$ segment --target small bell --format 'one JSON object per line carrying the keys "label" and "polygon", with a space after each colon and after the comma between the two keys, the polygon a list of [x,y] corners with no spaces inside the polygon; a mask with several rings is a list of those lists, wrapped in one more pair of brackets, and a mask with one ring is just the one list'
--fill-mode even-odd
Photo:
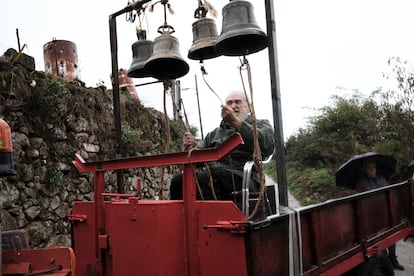
{"label": "small bell", "polygon": [[193,44],[188,52],[188,58],[195,60],[203,60],[218,57],[220,54],[217,53],[215,47],[217,40],[218,34],[214,19],[206,18],[207,9],[200,7],[195,11],[195,17],[199,19],[192,24],[193,38]]}
{"label": "small bell", "polygon": [[179,78],[185,75],[189,72],[189,66],[181,56],[179,49],[179,43],[177,38],[171,35],[174,31],[173,27],[167,25],[163,25],[157,31],[162,34],[154,40],[154,47],[152,56],[148,59],[144,66],[144,69],[152,73],[154,77],[160,80],[164,80],[175,79]]}
{"label": "small bell", "polygon": [[146,61],[152,56],[153,50],[154,42],[146,39],[146,30],[142,30],[137,32],[138,41],[134,42],[132,46],[133,60],[129,69],[128,68],[127,76],[133,78],[137,78],[152,77],[153,75],[150,71],[145,70],[144,66]]}
{"label": "small bell", "polygon": [[266,48],[268,43],[266,34],[259,27],[256,22],[253,11],[253,7],[250,2],[242,0],[232,0],[222,8],[222,12],[223,16],[222,31],[216,43],[216,51],[220,54],[227,56],[237,56],[248,55],[257,52]]}

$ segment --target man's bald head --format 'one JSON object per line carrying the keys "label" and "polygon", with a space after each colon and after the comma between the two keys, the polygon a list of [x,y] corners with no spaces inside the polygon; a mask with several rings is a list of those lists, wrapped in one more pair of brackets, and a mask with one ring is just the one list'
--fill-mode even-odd
{"label": "man's bald head", "polygon": [[225,105],[232,109],[236,114],[242,121],[246,119],[249,113],[249,106],[244,92],[240,90],[236,90],[231,92],[227,95],[227,96],[225,100]]}

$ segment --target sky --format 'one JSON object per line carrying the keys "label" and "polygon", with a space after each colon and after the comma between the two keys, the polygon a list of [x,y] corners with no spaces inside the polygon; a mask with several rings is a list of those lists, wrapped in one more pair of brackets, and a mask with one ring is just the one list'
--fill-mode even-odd
{"label": "sky", "polygon": [[[356,89],[365,95],[386,84],[383,74],[389,74],[388,58],[399,57],[410,62],[414,59],[414,37],[412,33],[414,0],[349,0],[345,1],[317,0],[274,0],[278,63],[284,139],[295,134],[299,128],[306,127],[307,117],[315,115],[316,109],[330,104],[332,95],[346,96]],[[71,41],[76,44],[81,79],[89,88],[103,82],[110,89],[111,58],[109,34],[109,16],[123,9],[128,1],[112,0],[103,1],[91,0],[74,0],[70,1],[54,0],[22,0],[18,1],[0,0],[0,55],[10,48],[18,49],[15,29],[19,29],[20,45],[26,44],[25,53],[34,57],[37,71],[44,71],[43,45],[54,39]],[[198,0],[169,0],[174,14],[167,13],[167,23],[175,28],[174,36],[178,38],[181,55],[190,66],[190,72],[180,79],[184,107],[191,125],[199,127],[195,78],[197,78],[201,117],[204,135],[218,125],[220,118],[220,101],[210,90],[202,77],[198,61],[186,59],[193,40],[192,23],[196,20],[193,16]],[[253,101],[257,118],[264,118],[273,123],[273,112],[270,85],[268,49],[247,56],[253,77]],[[229,91],[242,86],[239,70],[240,62],[239,57],[220,57],[203,61],[207,73],[206,80],[223,101]],[[126,22],[126,15],[117,16],[118,67],[128,69],[132,61],[131,45],[137,40],[135,30],[139,22]],[[159,83],[137,87],[138,96],[144,105],[163,111],[163,87]],[[148,39],[153,40],[159,35],[156,31],[164,22],[162,5],[156,4],[153,12],[146,12],[142,27],[148,31]],[[266,23],[264,1],[250,1],[254,7],[255,18],[259,27],[266,32]],[[229,1],[209,0],[218,12],[216,22],[218,33],[221,34],[222,9]],[[156,81],[151,78],[134,79],[135,85]],[[168,114],[172,116],[171,101],[167,105]],[[244,73],[244,83],[248,82]]]}

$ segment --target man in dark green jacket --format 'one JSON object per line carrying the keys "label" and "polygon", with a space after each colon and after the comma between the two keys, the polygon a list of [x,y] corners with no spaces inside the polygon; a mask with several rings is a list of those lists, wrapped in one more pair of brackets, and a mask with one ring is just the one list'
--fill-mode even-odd
{"label": "man in dark green jacket", "polygon": [[[222,108],[221,113],[222,120],[219,127],[208,133],[204,139],[197,146],[197,148],[203,148],[216,147],[237,131],[243,139],[244,143],[241,145],[229,155],[218,162],[214,162],[208,163],[207,167],[197,173],[197,178],[201,191],[198,189],[198,198],[208,200],[212,199],[225,200],[229,200],[233,199],[232,192],[241,190],[243,171],[243,167],[246,162],[253,159],[254,147],[254,137],[253,132],[252,119],[249,113],[249,106],[243,91],[235,91],[229,93]],[[257,128],[257,137],[263,158],[272,154],[274,149],[274,138],[273,129],[268,120],[256,120]],[[177,175],[171,180],[170,195],[171,199],[182,199],[182,175]],[[189,132],[185,132],[183,139],[183,147],[190,149],[196,146],[194,136]],[[213,182],[213,187],[211,184],[211,179]]]}

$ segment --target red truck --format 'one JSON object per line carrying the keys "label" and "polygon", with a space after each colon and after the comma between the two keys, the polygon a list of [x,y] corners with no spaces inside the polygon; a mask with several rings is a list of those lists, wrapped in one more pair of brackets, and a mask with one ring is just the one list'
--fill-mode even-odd
{"label": "red truck", "polygon": [[[298,209],[278,208],[277,201],[272,201],[271,213],[260,219],[248,220],[233,201],[197,201],[195,195],[195,184],[193,180],[193,172],[196,163],[218,160],[230,152],[242,142],[238,134],[216,148],[193,151],[190,156],[184,152],[93,162],[84,162],[79,155],[73,162],[79,172],[94,172],[95,199],[90,202],[76,202],[68,219],[73,225],[73,248],[29,249],[3,252],[3,275],[21,275],[30,268],[33,274],[50,270],[52,275],[110,276],[139,275],[394,275],[389,259],[381,255],[383,250],[412,233],[414,217],[414,182],[410,180],[375,190],[329,201],[319,204]],[[183,165],[183,200],[140,200],[137,195],[104,193],[104,175],[106,171],[134,168],[175,165]]]}
{"label": "red truck", "polygon": [[[195,164],[220,160],[244,141],[237,134],[216,148],[149,156],[134,157],[85,163],[79,155],[72,163],[82,173],[94,173],[94,201],[76,202],[67,218],[73,225],[72,247],[12,250],[2,252],[2,275],[70,275],[93,276],[168,275],[192,276],[241,275],[257,276],[262,275],[358,275],[365,276],[394,275],[390,261],[381,254],[388,247],[412,233],[414,220],[414,180],[409,180],[382,188],[297,209],[278,205],[278,186],[267,186],[266,198],[270,206],[260,219],[251,219],[247,216],[249,200],[248,191],[242,190],[244,204],[240,206],[232,201],[197,201],[193,176]],[[104,174],[108,171],[170,165],[181,165],[183,169],[183,200],[140,200],[137,194],[109,194],[104,192]],[[277,90],[277,70],[274,52],[270,51],[270,60],[272,80],[272,93]],[[268,18],[269,42],[274,40],[274,20]],[[132,10],[128,7],[110,17],[111,31],[116,28],[114,17]],[[117,61],[113,58],[114,91],[118,91],[117,74]],[[10,160],[10,151],[0,152],[2,160]],[[273,11],[272,1],[266,0],[266,11]],[[276,146],[276,153],[283,153],[282,144]],[[149,0],[134,1],[137,6]],[[272,98],[277,102],[278,96],[272,94]],[[274,130],[276,134],[282,133],[279,128]],[[276,137],[275,141],[283,141],[282,137]],[[117,47],[111,47],[114,56]],[[275,129],[281,124],[275,120]],[[274,118],[282,118],[275,113]]]}

